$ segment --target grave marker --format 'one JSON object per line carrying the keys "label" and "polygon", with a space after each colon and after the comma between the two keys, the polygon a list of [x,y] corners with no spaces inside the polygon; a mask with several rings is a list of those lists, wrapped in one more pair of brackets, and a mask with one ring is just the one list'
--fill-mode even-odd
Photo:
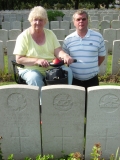
{"label": "grave marker", "polygon": [[111,154],[116,153],[117,149],[120,145],[120,87],[118,86],[99,86],[95,87],[89,87],[88,89],[87,114],[87,118],[86,139],[85,156],[85,160],[89,160],[90,158],[90,153],[92,152],[92,148],[95,143],[99,143],[101,144],[102,152],[102,156],[104,159],[108,159]]}
{"label": "grave marker", "polygon": [[39,87],[34,86],[22,85],[7,85],[5,86],[0,86],[0,136],[2,136],[1,145],[3,155],[4,159],[8,159],[6,158],[11,154],[13,154],[15,159],[17,160],[22,159],[26,157],[34,158],[39,154],[41,154],[41,149],[40,128],[40,121],[39,100]]}
{"label": "grave marker", "polygon": [[48,154],[52,153],[55,157],[59,157],[62,156],[61,150],[62,151],[66,154],[66,155],[71,153],[72,152],[83,152],[84,144],[84,122],[85,102],[85,89],[82,87],[70,85],[53,85],[49,86],[46,86],[42,87],[42,129],[43,141],[42,139],[43,145],[43,154]]}

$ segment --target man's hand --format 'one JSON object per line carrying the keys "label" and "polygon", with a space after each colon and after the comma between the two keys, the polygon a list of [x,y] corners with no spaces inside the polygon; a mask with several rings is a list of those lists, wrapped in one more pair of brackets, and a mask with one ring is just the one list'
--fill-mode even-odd
{"label": "man's hand", "polygon": [[65,64],[69,65],[70,64],[74,62],[73,58],[71,57],[67,54],[65,54],[63,58]]}

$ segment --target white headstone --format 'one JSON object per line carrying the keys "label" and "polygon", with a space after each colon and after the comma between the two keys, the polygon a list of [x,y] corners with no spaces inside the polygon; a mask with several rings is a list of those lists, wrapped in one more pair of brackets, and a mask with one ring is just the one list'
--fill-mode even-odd
{"label": "white headstone", "polygon": [[5,21],[3,22],[2,23],[2,29],[9,30],[11,29],[10,22],[9,21]]}
{"label": "white headstone", "polygon": [[50,21],[50,29],[59,29],[60,28],[59,23],[59,21]]}
{"label": "white headstone", "polygon": [[67,15],[63,16],[63,21],[71,21],[72,20],[72,16],[65,16]]}
{"label": "white headstone", "polygon": [[60,21],[60,27],[61,29],[65,29],[65,35],[68,35],[69,33],[70,25],[70,21]]}
{"label": "white headstone", "polygon": [[0,17],[0,25],[2,25],[2,17]]}
{"label": "white headstone", "polygon": [[48,29],[50,29],[50,25],[48,21],[44,27]]}
{"label": "white headstone", "polygon": [[103,21],[105,21],[106,20],[111,22],[112,20],[112,19],[109,15],[105,15],[104,17],[103,15]]}
{"label": "white headstone", "polygon": [[95,16],[97,16],[99,21],[100,21],[100,13],[95,13]]}
{"label": "white headstone", "polygon": [[107,67],[108,53],[108,41],[105,40],[105,41],[106,55],[104,61],[102,63],[99,68],[100,68],[99,74],[101,75],[105,75],[106,72],[107,74]]}
{"label": "white headstone", "polygon": [[116,40],[116,29],[108,28],[110,29],[104,29],[103,36],[105,41],[106,39],[108,42],[108,51],[110,51],[111,53],[113,45],[113,41]]}
{"label": "white headstone", "polygon": [[15,55],[13,55],[14,48],[15,46],[16,40],[9,40],[5,43],[7,43],[7,49],[8,63],[8,71],[9,73],[13,72],[13,68],[12,65],[11,60],[14,60],[15,59]]}
{"label": "white headstone", "polygon": [[92,30],[96,31],[100,33],[100,29],[94,28],[89,28]]}
{"label": "white headstone", "polygon": [[108,21],[101,21],[100,24],[101,32],[102,36],[103,34],[104,29],[110,28],[110,22]]}
{"label": "white headstone", "polygon": [[120,28],[118,29],[116,29],[116,40],[120,40]]}
{"label": "white headstone", "polygon": [[74,29],[69,29],[69,34],[70,34],[76,31],[75,27]]}
{"label": "white headstone", "polygon": [[16,39],[21,32],[21,30],[19,29],[11,29],[13,30],[9,30],[8,34],[9,38],[9,40],[16,40]]}
{"label": "white headstone", "polygon": [[10,154],[14,154],[14,159],[18,160],[23,159],[26,157],[35,158],[39,154],[41,154],[41,150],[40,129],[40,120],[39,99],[39,88],[35,86],[21,85],[7,85],[5,86],[0,86],[0,135],[3,139],[0,141],[2,150],[2,152],[4,159],[7,159]]}
{"label": "white headstone", "polygon": [[56,21],[62,21],[62,17],[58,16],[57,18],[56,16]]}
{"label": "white headstone", "polygon": [[117,75],[115,74],[120,75],[120,53],[119,55],[120,49],[120,40],[114,40],[113,43],[112,57],[112,75]]}
{"label": "white headstone", "polygon": [[111,23],[111,28],[115,29],[119,29],[120,27],[120,21],[118,20],[112,20]]}
{"label": "white headstone", "polygon": [[28,21],[23,21],[22,26],[24,27],[22,29],[24,30],[30,27],[30,22]]}
{"label": "white headstone", "polygon": [[6,48],[6,42],[8,39],[8,30],[2,29],[0,29],[0,40],[3,41],[3,48]]}
{"label": "white headstone", "polygon": [[118,20],[119,13],[113,13],[113,20]]}
{"label": "white headstone", "polygon": [[73,21],[70,21],[70,29],[74,29],[75,27]]}
{"label": "white headstone", "polygon": [[66,35],[65,34],[65,29],[52,29],[52,30],[55,34],[56,35],[58,40],[64,40]]}
{"label": "white headstone", "polygon": [[81,153],[83,152],[84,140],[84,122],[85,102],[85,89],[82,87],[70,85],[50,85],[52,86],[48,86],[42,87],[42,135],[44,135],[42,140],[43,146],[43,154],[53,153],[52,154],[56,157],[60,157],[62,154],[63,151],[65,155],[71,154],[70,153],[79,151]]}
{"label": "white headstone", "polygon": [[99,23],[101,23],[97,20],[93,20],[89,22],[89,24],[90,28],[94,28],[99,29]]}
{"label": "white headstone", "polygon": [[0,41],[0,73],[3,73],[4,69],[4,58],[3,45],[3,41]]}
{"label": "white headstone", "polygon": [[63,45],[63,40],[58,40],[61,46]]}
{"label": "white headstone", "polygon": [[22,25],[21,21],[13,21],[12,24],[12,29],[17,29],[22,30]]}
{"label": "white headstone", "polygon": [[4,21],[9,21],[10,15],[11,14],[6,14],[8,13],[4,14]]}
{"label": "white headstone", "polygon": [[90,16],[90,21],[96,20],[100,21],[99,20],[98,16],[94,15],[95,16]]}
{"label": "white headstone", "polygon": [[99,86],[95,87],[89,87],[88,89],[88,93],[87,112],[87,119],[86,124],[87,122],[86,135],[86,139],[85,156],[85,160],[90,160],[90,154],[92,151],[93,145],[97,143],[99,143],[101,144],[102,152],[102,157],[105,159],[109,159],[110,155],[114,153],[115,154],[117,150],[117,149],[120,145],[120,86]]}
{"label": "white headstone", "polygon": [[100,13],[100,20],[103,21],[103,17],[106,16],[106,13]]}
{"label": "white headstone", "polygon": [[16,15],[16,19],[17,21],[21,21],[22,23],[23,17],[21,13],[17,13]]}
{"label": "white headstone", "polygon": [[28,17],[29,13],[27,13],[22,16],[23,17],[23,21],[28,21]]}

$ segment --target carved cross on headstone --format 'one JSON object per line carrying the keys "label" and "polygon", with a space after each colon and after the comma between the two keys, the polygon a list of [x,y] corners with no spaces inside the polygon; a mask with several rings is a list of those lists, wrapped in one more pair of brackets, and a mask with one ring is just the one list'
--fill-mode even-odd
{"label": "carved cross on headstone", "polygon": [[20,152],[22,152],[22,143],[21,139],[24,138],[28,138],[29,136],[22,135],[21,130],[20,126],[19,128],[18,126],[18,130],[17,134],[19,135],[16,136],[15,132],[10,136],[15,139],[18,138],[19,144]]}
{"label": "carved cross on headstone", "polygon": [[105,132],[105,136],[100,136],[100,139],[104,139],[105,145],[104,151],[105,150],[107,150],[107,144],[108,138],[114,138],[114,136],[110,136],[108,135],[109,131],[108,133],[108,128],[106,128]]}
{"label": "carved cross on headstone", "polygon": [[[69,139],[69,142],[72,137],[73,136],[66,136],[65,134],[64,127],[62,127],[62,132],[61,136],[53,136],[55,137],[55,141],[57,141],[57,139],[61,139],[61,143],[59,145],[61,144],[62,148],[61,147],[61,151],[64,151],[65,147],[65,142],[64,141],[66,138],[68,142]],[[67,133],[66,132],[66,134],[67,134]]]}

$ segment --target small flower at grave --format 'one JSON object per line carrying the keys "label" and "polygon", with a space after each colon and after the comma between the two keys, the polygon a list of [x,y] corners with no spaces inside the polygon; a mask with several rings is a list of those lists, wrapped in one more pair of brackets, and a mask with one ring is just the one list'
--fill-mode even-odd
{"label": "small flower at grave", "polygon": [[115,158],[114,154],[111,154],[110,156],[110,160],[114,160]]}
{"label": "small flower at grave", "polygon": [[71,157],[67,159],[70,160],[68,159],[72,160],[81,160],[82,154],[81,156],[80,152],[74,152],[76,153],[71,153],[69,156]]}
{"label": "small flower at grave", "polygon": [[95,145],[97,148],[101,148],[101,147],[100,143],[96,143]]}
{"label": "small flower at grave", "polygon": [[93,146],[91,155],[92,159],[90,160],[100,160],[100,158],[102,154],[101,147],[100,143],[95,143],[97,144],[93,144],[95,145]]}
{"label": "small flower at grave", "polygon": [[73,155],[73,157],[77,159],[81,157],[81,154],[79,152],[75,152]]}

